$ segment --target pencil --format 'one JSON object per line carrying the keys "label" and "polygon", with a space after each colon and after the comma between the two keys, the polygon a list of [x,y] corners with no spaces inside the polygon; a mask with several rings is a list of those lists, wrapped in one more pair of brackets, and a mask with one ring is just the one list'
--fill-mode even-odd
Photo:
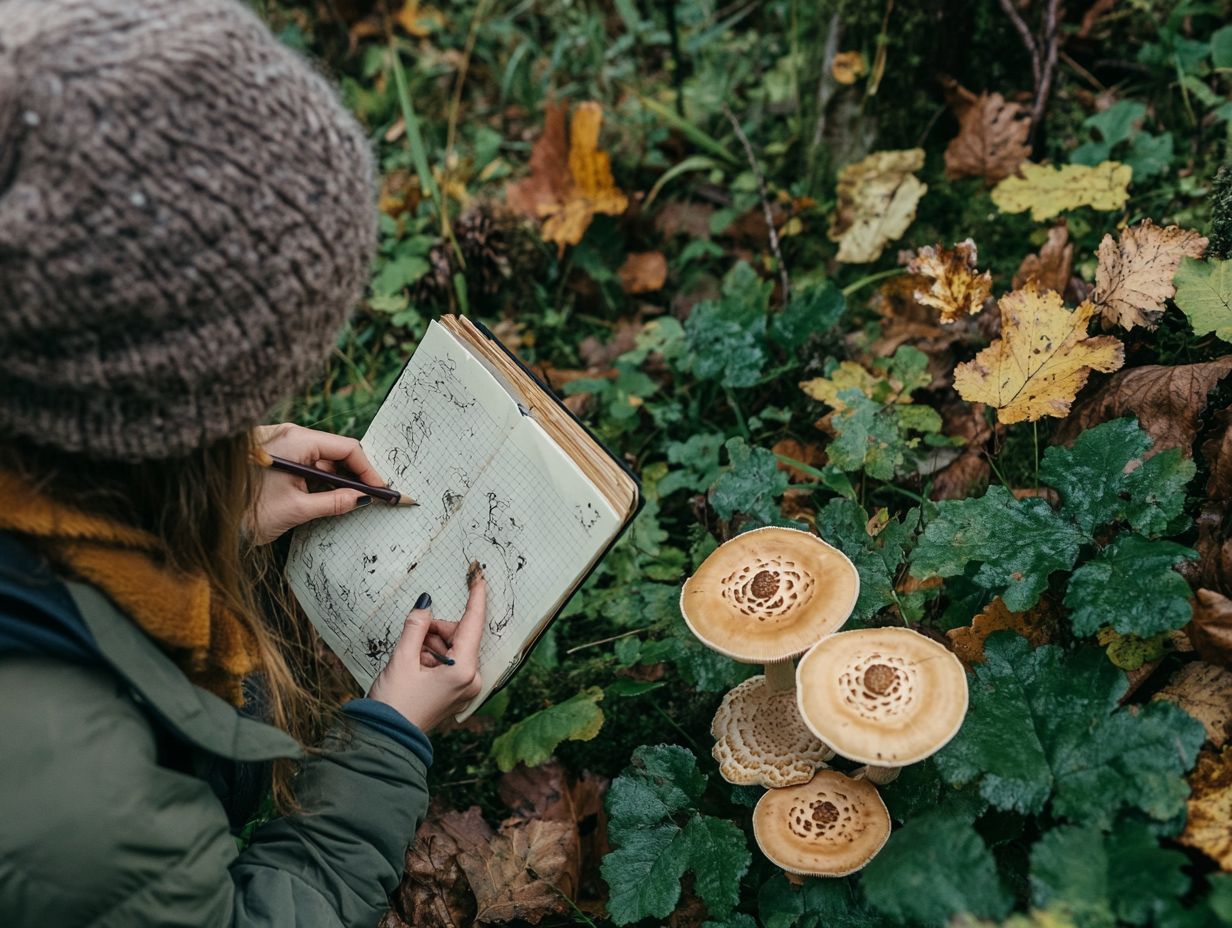
{"label": "pencil", "polygon": [[452,666],[456,663],[454,659],[437,652],[433,649],[425,647],[426,651],[439,662],[446,665]]}
{"label": "pencil", "polygon": [[397,506],[415,506],[419,504],[413,499],[389,487],[376,487],[346,476],[322,470],[273,455],[258,447],[252,451],[252,459],[258,466],[276,469],[288,473],[314,480],[336,487],[356,490],[383,502]]}

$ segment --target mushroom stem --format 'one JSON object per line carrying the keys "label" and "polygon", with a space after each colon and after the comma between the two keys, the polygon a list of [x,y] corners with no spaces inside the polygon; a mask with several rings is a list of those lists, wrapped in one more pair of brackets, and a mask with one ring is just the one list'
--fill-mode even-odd
{"label": "mushroom stem", "polygon": [[884,767],[872,765],[866,765],[853,772],[853,778],[862,778],[878,785],[885,785],[894,781],[899,775],[901,768],[897,767]]}
{"label": "mushroom stem", "polygon": [[768,663],[763,666],[767,688],[772,693],[788,691],[794,689],[796,684],[794,662],[790,659]]}

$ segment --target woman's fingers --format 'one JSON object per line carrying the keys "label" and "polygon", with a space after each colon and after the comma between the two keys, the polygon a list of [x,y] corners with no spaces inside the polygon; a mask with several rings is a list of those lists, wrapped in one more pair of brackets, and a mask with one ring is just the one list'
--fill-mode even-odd
{"label": "woman's fingers", "polygon": [[405,621],[402,633],[396,645],[396,652],[419,655],[423,648],[425,640],[431,627],[431,613],[425,609],[416,609],[411,611]]}
{"label": "woman's fingers", "polygon": [[453,637],[453,648],[456,653],[472,661],[477,658],[479,643],[486,620],[486,597],[487,589],[486,582],[481,576],[471,586],[466,607]]}
{"label": "woman's fingers", "polygon": [[313,493],[304,493],[298,497],[295,504],[302,521],[341,515],[367,505],[371,502],[372,497],[355,490],[347,489],[337,489]]}
{"label": "woman's fingers", "polygon": [[325,460],[338,462],[363,482],[377,486],[386,486],[386,481],[372,465],[357,440],[324,432],[311,431],[315,446],[314,460]]}

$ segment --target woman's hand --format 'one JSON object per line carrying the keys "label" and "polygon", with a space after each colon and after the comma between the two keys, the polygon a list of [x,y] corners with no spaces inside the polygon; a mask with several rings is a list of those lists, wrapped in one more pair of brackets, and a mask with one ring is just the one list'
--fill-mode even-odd
{"label": "woman's hand", "polygon": [[[248,527],[251,538],[257,544],[268,544],[290,529],[316,518],[341,515],[371,502],[371,498],[356,490],[338,489],[309,493],[304,478],[270,468],[261,468],[258,491]],[[385,486],[386,482],[372,466],[357,440],[285,423],[278,425],[257,427],[254,431],[253,443],[276,456],[329,471],[342,467],[363,482],[377,486]]]}
{"label": "woman's hand", "polygon": [[[418,608],[411,611],[388,663],[373,683],[367,697],[388,704],[426,733],[455,716],[481,690],[481,679],[478,673],[478,650],[482,631],[486,622],[486,581],[481,576],[472,584],[464,614],[458,623],[434,620],[430,608]],[[425,645],[438,650],[455,662],[451,665],[441,663],[425,649]]]}

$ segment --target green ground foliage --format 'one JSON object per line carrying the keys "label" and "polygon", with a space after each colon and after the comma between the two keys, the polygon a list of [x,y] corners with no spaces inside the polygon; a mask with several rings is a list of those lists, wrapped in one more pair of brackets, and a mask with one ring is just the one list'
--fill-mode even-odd
{"label": "green ground foliage", "polygon": [[[285,42],[320,59],[371,136],[381,175],[380,246],[369,291],[338,343],[328,371],[290,411],[305,424],[359,435],[433,316],[462,311],[483,320],[560,391],[610,447],[641,474],[646,504],[633,526],[565,610],[514,682],[463,728],[434,738],[436,813],[477,805],[493,825],[510,814],[508,776],[555,775],[581,787],[609,780],[603,809],[577,800],[581,867],[540,895],[548,864],[525,862],[505,872],[515,907],[484,909],[486,922],[793,928],[890,925],[1189,926],[1232,924],[1232,883],[1185,829],[1195,763],[1208,732],[1173,703],[1151,699],[1194,655],[1185,634],[1218,624],[1217,597],[1232,595],[1222,554],[1232,488],[1222,411],[1232,395],[1217,361],[1232,352],[1232,181],[1226,164],[1232,124],[1232,7],[1224,0],[1129,0],[1065,4],[1050,64],[1049,0],[837,3],[832,0],[462,0],[456,3],[267,0],[256,4]],[[791,883],[756,848],[749,819],[760,789],[727,785],[711,758],[710,719],[723,693],[755,671],[701,647],[681,621],[679,585],[722,540],[768,523],[814,529],[854,560],[863,585],[850,627],[908,625],[944,642],[998,598],[1012,613],[1038,608],[1052,617],[1046,635],[1030,642],[1013,630],[996,631],[971,669],[969,717],[947,748],[882,789],[895,825],[887,846],[861,874]],[[1052,86],[1027,144],[1031,161],[1061,166],[1128,165],[1130,180],[1121,206],[1061,209],[1073,266],[1052,276],[1069,310],[1102,293],[1100,243],[1148,220],[1210,235],[1209,252],[1164,273],[1157,328],[1123,326],[1105,309],[1089,333],[1124,345],[1121,372],[1091,375],[1070,411],[1013,421],[956,393],[953,370],[1005,335],[995,304],[1057,225],[994,204],[995,176],[952,169],[945,152],[962,128],[962,91],[997,93],[1029,116],[1037,93],[1032,59],[1005,7],[1018,10]],[[554,105],[575,119],[585,100],[599,104],[618,206],[604,205],[559,164],[555,189],[587,213],[573,242],[552,241],[546,216],[518,213],[507,191],[532,173],[532,153]],[[890,234],[873,261],[838,263],[839,172],[875,152],[920,148],[925,191],[902,234]],[[898,252],[973,239],[992,294],[982,311],[943,326]],[[484,891],[438,860],[451,882],[431,912],[410,888],[398,894],[388,926],[468,923]],[[1231,654],[1190,633],[1216,665]]]}

